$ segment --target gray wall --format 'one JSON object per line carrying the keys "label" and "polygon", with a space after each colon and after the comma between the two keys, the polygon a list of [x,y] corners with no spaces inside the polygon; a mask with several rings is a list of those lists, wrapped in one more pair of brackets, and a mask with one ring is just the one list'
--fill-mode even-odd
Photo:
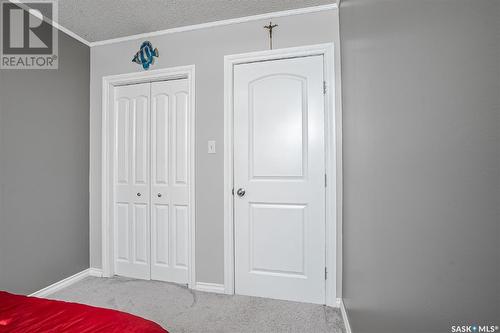
{"label": "gray wall", "polygon": [[[223,283],[223,144],[224,82],[223,71],[224,55],[263,50],[268,49],[268,39],[263,27],[270,20],[263,20],[187,32],[170,34],[149,38],[153,45],[159,49],[160,56],[153,68],[160,68],[196,64],[196,251],[196,280],[202,282]],[[92,63],[91,72],[91,267],[101,268],[101,163],[101,93],[103,76],[117,74],[141,71],[139,66],[131,62],[131,58],[138,48],[142,40],[134,40],[107,45],[92,47],[91,54]],[[273,19],[279,26],[275,33],[275,47],[279,48],[331,42],[337,39],[336,10]],[[207,155],[207,140],[217,140],[217,155]]]}
{"label": "gray wall", "polygon": [[451,332],[451,325],[468,324],[500,324],[500,62],[500,1],[492,0],[459,1],[455,0],[430,1],[394,0],[343,0],[340,7],[340,26],[342,54],[344,166],[343,296],[350,316],[353,332]]}
{"label": "gray wall", "polygon": [[89,196],[88,192],[89,150],[89,87],[90,55],[89,47],[69,37],[63,33],[59,33],[59,70],[0,70],[0,289],[18,293],[31,293],[89,267]]}

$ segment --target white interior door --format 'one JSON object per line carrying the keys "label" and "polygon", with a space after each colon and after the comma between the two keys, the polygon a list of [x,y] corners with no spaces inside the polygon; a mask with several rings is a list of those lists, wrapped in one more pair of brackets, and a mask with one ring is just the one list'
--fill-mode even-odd
{"label": "white interior door", "polygon": [[151,200],[152,206],[151,214],[152,220],[152,254],[151,279],[158,280],[183,283],[188,283],[188,259],[189,213],[189,155],[189,125],[190,120],[188,86],[188,80],[181,80],[157,82],[152,83],[151,91],[152,101],[152,193]]}
{"label": "white interior door", "polygon": [[234,171],[235,291],[239,294],[324,304],[325,300],[325,166],[323,68],[323,56],[305,57],[235,65],[234,70]]}
{"label": "white interior door", "polygon": [[114,137],[110,141],[114,142],[114,209],[112,213],[114,221],[114,242],[115,274],[134,278],[158,280],[181,283],[188,283],[189,238],[190,228],[189,224],[190,214],[189,194],[190,178],[190,117],[188,79],[182,79],[115,87],[114,92]]}
{"label": "white interior door", "polygon": [[114,90],[114,180],[115,184],[114,217],[114,240],[115,270],[116,274],[135,278],[150,279],[150,142],[149,130],[150,116],[150,85],[148,83],[118,87]]}

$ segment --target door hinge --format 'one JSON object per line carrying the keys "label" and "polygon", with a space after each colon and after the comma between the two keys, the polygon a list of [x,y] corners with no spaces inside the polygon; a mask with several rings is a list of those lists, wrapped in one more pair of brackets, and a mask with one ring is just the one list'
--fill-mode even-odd
{"label": "door hinge", "polygon": [[326,94],[327,92],[327,85],[326,81],[323,81],[323,93]]}
{"label": "door hinge", "polygon": [[325,183],[325,187],[327,187],[327,174],[324,175]]}
{"label": "door hinge", "polygon": [[325,276],[325,280],[327,280],[328,275],[327,268],[326,266],[324,270]]}
{"label": "door hinge", "polygon": [[234,188],[232,188],[232,194],[234,197]]}

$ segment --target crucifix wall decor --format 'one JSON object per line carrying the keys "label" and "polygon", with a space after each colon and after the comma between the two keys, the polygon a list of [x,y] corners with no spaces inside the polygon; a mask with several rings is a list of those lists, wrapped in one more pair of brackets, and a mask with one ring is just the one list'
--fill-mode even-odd
{"label": "crucifix wall decor", "polygon": [[273,29],[279,26],[276,24],[273,25],[271,20],[271,22],[266,26],[264,26],[264,28],[269,30],[270,46],[271,51],[273,48],[273,39],[272,41],[273,33]]}

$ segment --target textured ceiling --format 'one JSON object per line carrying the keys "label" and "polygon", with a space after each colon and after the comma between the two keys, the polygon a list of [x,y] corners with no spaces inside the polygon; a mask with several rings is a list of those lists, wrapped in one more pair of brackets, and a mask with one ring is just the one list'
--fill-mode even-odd
{"label": "textured ceiling", "polygon": [[59,0],[59,14],[58,23],[87,40],[92,42],[150,32],[184,26],[266,13],[334,3],[336,0]]}

